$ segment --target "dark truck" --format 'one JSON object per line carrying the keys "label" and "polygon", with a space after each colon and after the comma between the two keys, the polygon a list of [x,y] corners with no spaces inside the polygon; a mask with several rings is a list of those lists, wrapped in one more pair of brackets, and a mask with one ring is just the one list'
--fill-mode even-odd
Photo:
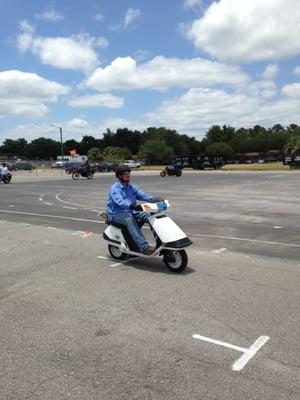
{"label": "dark truck", "polygon": [[288,166],[292,169],[300,169],[300,154],[295,154],[291,155],[285,155],[283,158],[283,164],[286,165],[290,165]]}
{"label": "dark truck", "polygon": [[225,165],[225,161],[219,156],[197,155],[189,155],[191,156],[181,157],[177,157],[176,160],[177,162],[181,163],[182,167],[190,167],[190,168],[203,170],[209,168],[215,169],[216,170],[221,168]]}

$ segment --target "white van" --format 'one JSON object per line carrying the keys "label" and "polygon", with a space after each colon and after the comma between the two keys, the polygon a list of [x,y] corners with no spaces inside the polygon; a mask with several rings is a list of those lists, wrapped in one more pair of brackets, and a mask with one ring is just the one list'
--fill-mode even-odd
{"label": "white van", "polygon": [[61,156],[57,156],[56,165],[56,167],[63,167],[66,162],[69,163],[83,163],[88,160],[88,157],[85,155],[78,155],[78,154],[74,156],[69,155]]}

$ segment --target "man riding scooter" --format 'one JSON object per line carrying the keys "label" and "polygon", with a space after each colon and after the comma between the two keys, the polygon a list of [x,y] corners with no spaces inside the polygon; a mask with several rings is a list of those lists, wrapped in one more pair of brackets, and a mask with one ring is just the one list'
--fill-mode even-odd
{"label": "man riding scooter", "polygon": [[108,220],[111,222],[121,224],[126,226],[132,238],[137,245],[142,254],[149,255],[155,252],[155,248],[150,246],[146,240],[140,228],[148,219],[149,215],[141,210],[141,206],[136,206],[136,201],[141,200],[149,202],[156,202],[163,201],[161,198],[153,196],[144,192],[136,186],[130,183],[130,173],[131,171],[129,167],[125,165],[121,165],[116,168],[115,174],[118,180],[110,188],[107,206]]}

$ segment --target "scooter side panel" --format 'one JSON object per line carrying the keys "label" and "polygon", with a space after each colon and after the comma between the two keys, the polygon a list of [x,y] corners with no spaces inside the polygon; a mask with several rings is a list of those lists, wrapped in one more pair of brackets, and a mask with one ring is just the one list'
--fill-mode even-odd
{"label": "scooter side panel", "polygon": [[121,230],[118,228],[112,225],[109,225],[104,232],[106,235],[110,240],[124,243],[125,241],[124,237]]}
{"label": "scooter side panel", "polygon": [[162,216],[163,217],[154,215],[149,218],[149,222],[152,226],[162,243],[167,243],[176,241],[187,237],[186,235],[170,217],[164,215]]}

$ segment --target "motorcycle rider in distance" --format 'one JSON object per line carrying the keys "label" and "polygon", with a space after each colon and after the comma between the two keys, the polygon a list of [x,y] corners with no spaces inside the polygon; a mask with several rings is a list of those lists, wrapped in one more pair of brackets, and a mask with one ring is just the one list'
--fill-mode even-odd
{"label": "motorcycle rider in distance", "polygon": [[0,167],[0,182],[2,181],[5,176],[5,174],[6,176],[8,172],[8,168],[6,163],[5,162],[1,164]]}
{"label": "motorcycle rider in distance", "polygon": [[141,211],[141,206],[135,204],[137,200],[143,200],[149,202],[156,202],[163,201],[163,199],[159,197],[154,197],[151,195],[144,192],[136,186],[130,183],[130,173],[131,171],[129,167],[125,165],[121,165],[116,168],[115,173],[118,180],[112,185],[109,191],[109,195],[107,205],[108,221],[114,223],[118,223],[126,226],[132,238],[138,247],[141,253],[146,255],[150,255],[155,252],[155,248],[149,245],[144,236],[140,228],[148,219],[149,215],[145,212]]}

